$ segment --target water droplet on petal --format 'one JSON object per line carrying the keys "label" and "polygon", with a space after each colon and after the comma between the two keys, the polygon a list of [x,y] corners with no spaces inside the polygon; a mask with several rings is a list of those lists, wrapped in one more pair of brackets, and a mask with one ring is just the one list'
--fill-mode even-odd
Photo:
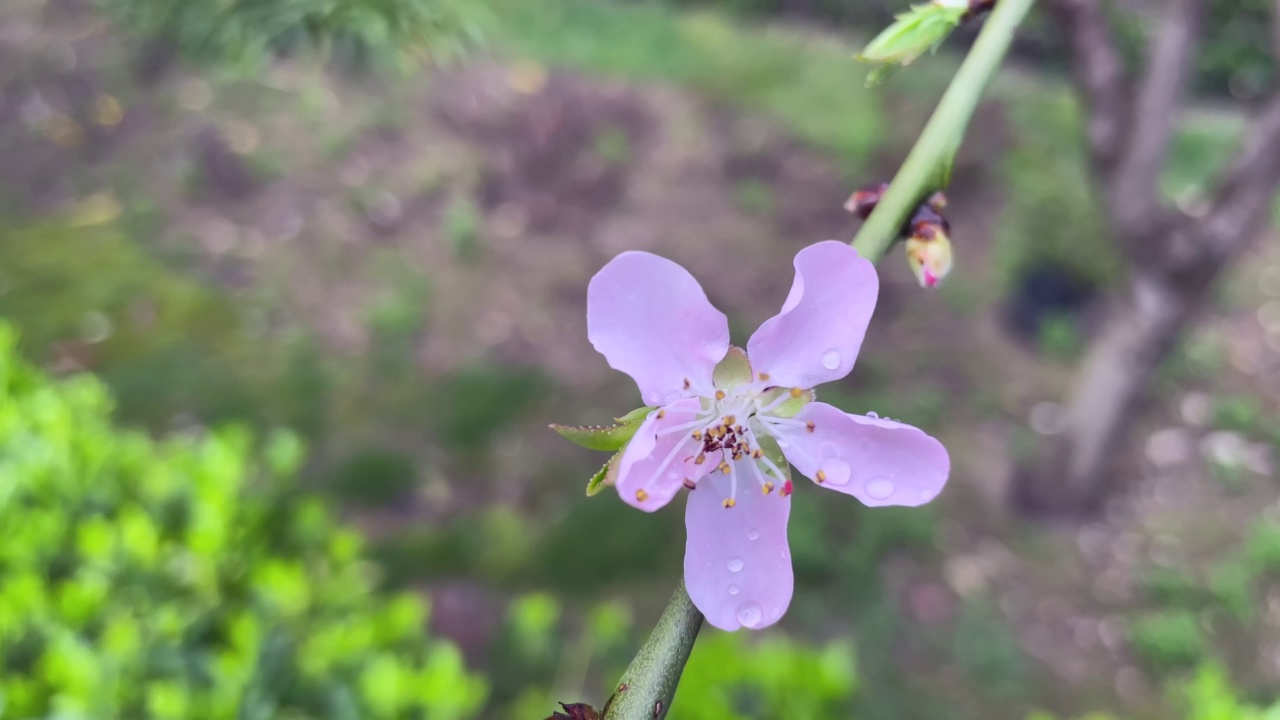
{"label": "water droplet on petal", "polygon": [[833,349],[825,352],[822,357],[821,360],[823,367],[829,370],[835,370],[840,366],[841,360],[841,355],[839,351]]}
{"label": "water droplet on petal", "polygon": [[740,591],[739,586],[732,584],[728,586],[727,591],[729,595],[734,596],[738,595]]}
{"label": "water droplet on petal", "polygon": [[875,419],[879,417],[878,414],[874,411],[870,411],[866,413],[867,417]]}
{"label": "water droplet on petal", "polygon": [[737,618],[741,625],[750,628],[755,628],[760,624],[763,618],[763,614],[759,605],[753,602],[749,602],[742,605],[737,612]]}
{"label": "water droplet on petal", "polygon": [[747,534],[749,540],[757,540],[760,536],[760,532],[756,529],[750,529]]}
{"label": "water droplet on petal", "polygon": [[876,478],[867,483],[865,489],[868,496],[876,500],[883,500],[888,498],[895,493],[895,487],[893,482],[884,478]]}
{"label": "water droplet on petal", "polygon": [[727,567],[730,572],[736,573],[741,571],[744,566],[744,562],[739,558],[732,558],[727,562]]}
{"label": "water droplet on petal", "polygon": [[822,469],[825,475],[824,483],[835,486],[841,486],[847,484],[850,478],[851,473],[851,469],[848,463],[837,458],[831,458],[824,463]]}

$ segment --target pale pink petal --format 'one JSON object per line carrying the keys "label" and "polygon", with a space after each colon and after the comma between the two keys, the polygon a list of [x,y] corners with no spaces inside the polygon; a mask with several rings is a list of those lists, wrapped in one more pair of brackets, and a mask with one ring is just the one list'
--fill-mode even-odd
{"label": "pale pink petal", "polygon": [[804,248],[794,259],[795,275],[792,287],[780,313],[764,322],[747,343],[747,351],[755,370],[768,376],[770,385],[809,388],[845,377],[854,365],[878,297],[878,278],[874,266],[849,245],[835,241],[826,241]]}
{"label": "pale pink petal", "polygon": [[737,462],[738,491],[734,508],[724,508],[723,501],[730,494],[731,477],[717,472],[704,477],[690,493],[686,513],[687,542],[685,560],[685,581],[690,598],[711,625],[729,632],[744,627],[757,629],[772,625],[785,613],[792,597],[793,577],[787,534],[790,500],[776,492],[765,496],[755,480],[741,473],[750,472],[745,461]]}
{"label": "pale pink petal", "polygon": [[690,389],[705,395],[712,393],[712,372],[717,363],[726,355],[729,345],[729,330],[726,316],[713,306],[694,277],[676,262],[648,253],[632,251],[619,254],[593,277],[588,288],[588,336],[595,349],[605,356],[610,366],[631,376],[639,387],[644,403],[657,406],[691,394]]}
{"label": "pale pink petal", "polygon": [[[950,467],[949,454],[940,442],[917,428],[890,420],[847,414],[826,403],[814,402],[807,405],[794,419],[798,423],[777,433],[785,456],[804,475],[818,482],[821,470],[823,487],[853,495],[869,506],[918,506],[931,500],[940,493],[948,478]],[[812,423],[814,429],[810,432],[803,423]]]}
{"label": "pale pink petal", "polygon": [[673,430],[695,420],[701,403],[696,397],[672,403],[657,411],[650,413],[624,451],[619,463],[616,487],[623,500],[637,508],[651,512],[665,506],[684,485],[685,480],[695,481],[718,464],[718,457],[710,457],[702,464],[695,464],[694,459],[701,449],[701,443],[693,440],[690,433],[699,426],[678,430]]}

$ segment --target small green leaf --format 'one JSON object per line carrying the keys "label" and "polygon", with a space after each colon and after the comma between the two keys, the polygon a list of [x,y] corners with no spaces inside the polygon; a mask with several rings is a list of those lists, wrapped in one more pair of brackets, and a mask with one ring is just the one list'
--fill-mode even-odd
{"label": "small green leaf", "polygon": [[643,408],[618,419],[620,424],[608,426],[572,426],[553,424],[549,426],[563,437],[580,446],[588,449],[606,451],[619,451],[629,442],[652,408]]}
{"label": "small green leaf", "polygon": [[619,424],[626,424],[636,422],[641,422],[653,411],[658,408],[646,406],[632,411],[621,417],[614,419]]}
{"label": "small green leaf", "polygon": [[936,0],[932,3],[913,6],[909,11],[896,16],[895,22],[874,38],[857,57],[859,61],[879,65],[868,76],[868,85],[876,84],[882,80],[897,66],[906,66],[925,53],[934,51],[960,23],[967,10],[967,3],[941,2]]}
{"label": "small green leaf", "polygon": [[622,455],[622,451],[619,451],[594,474],[590,479],[587,486],[586,493],[588,497],[593,497],[606,487],[612,486],[616,483],[617,467]]}
{"label": "small green leaf", "polygon": [[717,365],[713,372],[713,382],[716,388],[725,389],[730,389],[752,382],[754,378],[752,367],[745,351],[740,348],[731,346],[726,355]]}

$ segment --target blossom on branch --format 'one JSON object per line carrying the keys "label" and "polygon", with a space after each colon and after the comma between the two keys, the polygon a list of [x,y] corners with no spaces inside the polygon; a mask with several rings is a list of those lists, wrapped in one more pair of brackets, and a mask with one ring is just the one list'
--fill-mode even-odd
{"label": "blossom on branch", "polygon": [[852,370],[878,297],[878,278],[874,266],[846,244],[830,240],[800,250],[794,261],[795,279],[779,314],[764,322],[742,349],[730,345],[727,317],[712,305],[694,276],[673,261],[645,252],[622,252],[595,275],[588,288],[588,335],[612,367],[633,377],[647,407],[643,415],[631,414],[616,428],[556,428],[579,443],[573,433],[608,432],[628,438],[604,470],[624,501],[641,510],[655,512],[687,488],[685,578],[690,598],[711,624],[721,629],[762,628],[777,622],[791,602],[793,583],[787,528],[792,490],[791,466],[823,488],[854,496],[868,506],[918,506],[935,498],[946,482],[951,461],[941,443],[917,428],[874,415],[854,415],[817,400],[813,387],[843,378]]}

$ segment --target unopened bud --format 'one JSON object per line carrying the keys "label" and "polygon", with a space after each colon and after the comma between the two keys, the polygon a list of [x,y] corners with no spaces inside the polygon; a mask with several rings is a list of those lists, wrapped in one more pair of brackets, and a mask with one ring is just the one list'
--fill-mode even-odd
{"label": "unopened bud", "polygon": [[905,241],[905,249],[908,262],[920,285],[926,288],[934,288],[949,274],[952,264],[952,252],[950,240],[942,225],[933,223],[924,223],[918,229],[922,233],[914,234]]}

